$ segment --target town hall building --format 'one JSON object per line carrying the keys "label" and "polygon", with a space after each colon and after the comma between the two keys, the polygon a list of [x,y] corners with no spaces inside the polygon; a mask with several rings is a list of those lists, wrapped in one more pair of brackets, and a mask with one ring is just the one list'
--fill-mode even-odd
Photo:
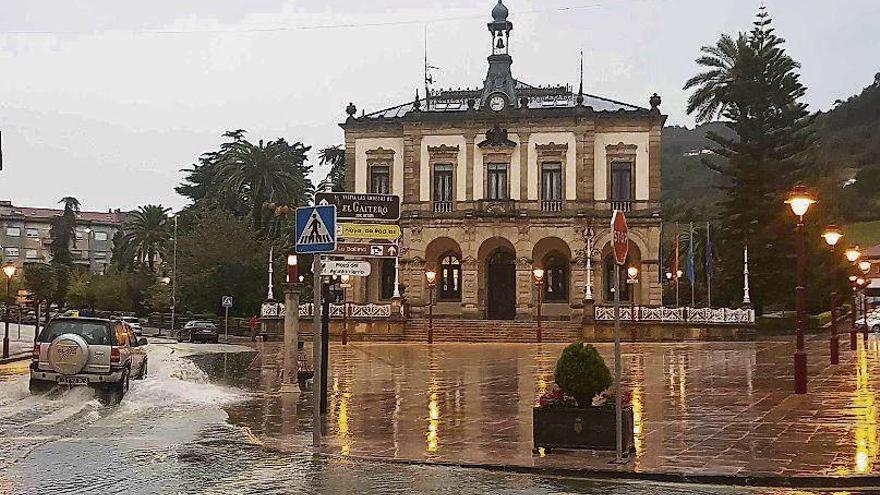
{"label": "town hall building", "polygon": [[[660,216],[661,130],[667,116],[660,114],[660,96],[647,97],[648,108],[588,94],[568,86],[534,86],[512,76],[510,51],[513,27],[507,7],[499,0],[491,12],[488,70],[481,89],[438,91],[383,110],[361,113],[350,103],[344,124],[347,190],[362,193],[389,193],[401,196],[401,254],[397,281],[412,315],[424,314],[429,297],[425,271],[437,272],[434,315],[447,318],[528,320],[534,318],[539,287],[534,284],[533,268],[544,269],[542,314],[547,318],[579,321],[592,306],[613,300],[613,256],[610,221],[614,208],[626,212],[631,242],[627,264],[640,268],[636,283],[623,286],[621,297],[641,305],[660,305]],[[353,302],[388,303],[395,294],[395,261],[374,258],[371,275],[353,285]]]}

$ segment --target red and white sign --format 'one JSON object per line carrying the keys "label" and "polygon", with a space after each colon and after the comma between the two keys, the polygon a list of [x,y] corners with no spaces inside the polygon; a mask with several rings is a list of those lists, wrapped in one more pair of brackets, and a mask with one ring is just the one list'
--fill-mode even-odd
{"label": "red and white sign", "polygon": [[614,210],[611,223],[613,234],[613,244],[615,256],[615,260],[618,265],[624,265],[628,254],[628,230],[624,212],[620,210]]}

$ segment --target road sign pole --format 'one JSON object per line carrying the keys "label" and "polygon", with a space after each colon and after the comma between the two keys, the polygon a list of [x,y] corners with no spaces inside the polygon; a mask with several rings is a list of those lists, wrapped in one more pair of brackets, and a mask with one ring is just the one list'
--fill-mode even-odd
{"label": "road sign pole", "polygon": [[229,342],[228,337],[228,316],[229,308],[225,306],[225,340],[227,344]]}
{"label": "road sign pole", "polygon": [[617,462],[621,462],[622,458],[622,401],[621,378],[622,372],[621,361],[620,338],[620,265],[614,264],[615,276],[614,285],[615,289],[614,302],[614,312],[615,316],[614,327],[614,346],[615,368],[615,402],[616,442],[616,458]]}
{"label": "road sign pole", "polygon": [[313,342],[313,364],[314,372],[312,389],[313,409],[313,449],[318,450],[321,444],[321,424],[320,401],[321,368],[322,356],[321,329],[321,260],[320,254],[315,253],[313,257],[313,320],[312,324]]}
{"label": "road sign pole", "polygon": [[322,416],[327,414],[328,406],[328,382],[329,334],[330,312],[330,284],[329,281],[322,286],[323,290],[321,309],[321,327],[320,327],[322,346],[322,351],[320,365],[321,370],[320,377],[320,412]]}

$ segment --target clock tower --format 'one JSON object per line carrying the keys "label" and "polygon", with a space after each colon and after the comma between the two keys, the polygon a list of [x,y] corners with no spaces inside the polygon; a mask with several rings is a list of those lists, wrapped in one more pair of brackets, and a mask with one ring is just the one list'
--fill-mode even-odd
{"label": "clock tower", "polygon": [[481,108],[487,111],[499,112],[509,108],[513,108],[517,106],[515,82],[511,72],[512,59],[508,52],[509,44],[509,35],[513,28],[512,24],[508,19],[508,8],[499,0],[492,10],[493,21],[487,24],[491,37],[491,54],[488,58],[489,66],[481,98]]}

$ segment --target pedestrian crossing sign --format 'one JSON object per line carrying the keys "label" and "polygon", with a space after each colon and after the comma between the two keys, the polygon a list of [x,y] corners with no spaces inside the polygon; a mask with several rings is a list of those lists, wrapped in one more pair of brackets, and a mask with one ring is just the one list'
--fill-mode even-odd
{"label": "pedestrian crossing sign", "polygon": [[316,253],[333,252],[336,248],[336,205],[320,205],[297,208],[296,213],[296,219],[295,236],[296,240],[295,247],[297,253]]}

